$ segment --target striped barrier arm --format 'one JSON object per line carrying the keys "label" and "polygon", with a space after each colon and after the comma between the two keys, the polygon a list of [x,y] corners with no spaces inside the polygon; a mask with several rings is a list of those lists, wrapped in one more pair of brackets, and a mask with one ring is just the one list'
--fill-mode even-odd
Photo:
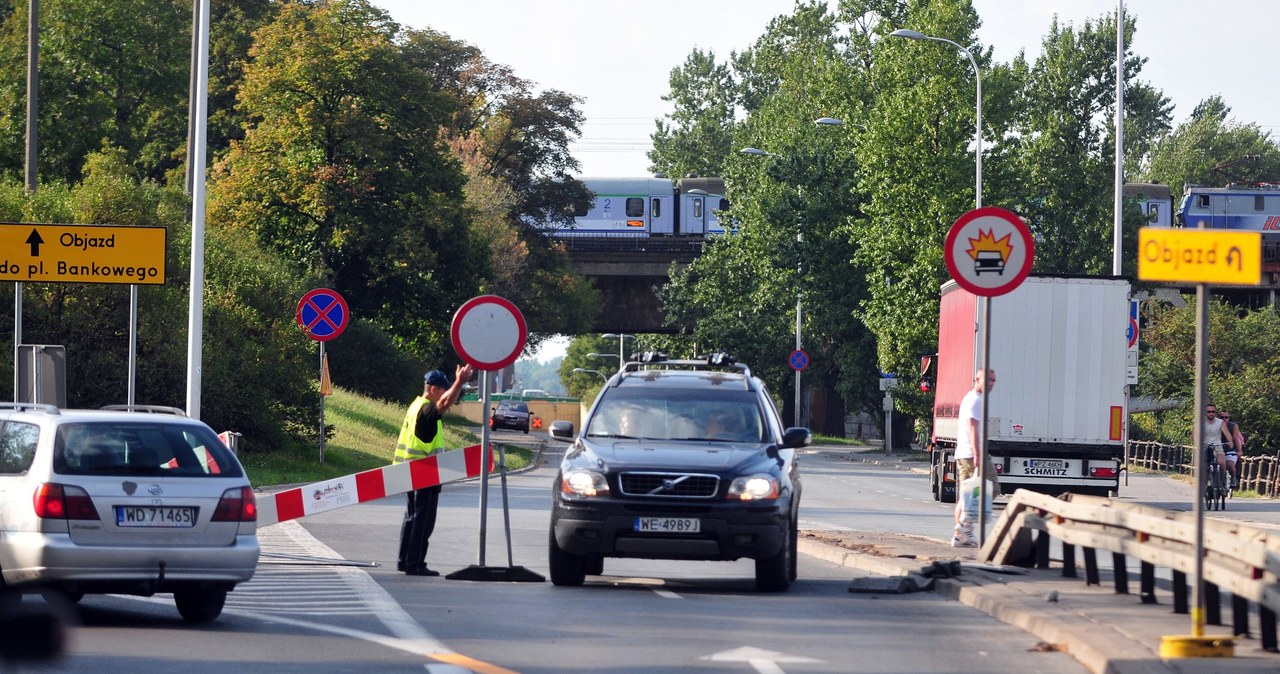
{"label": "striped barrier arm", "polygon": [[[387,466],[256,497],[258,513],[257,525],[261,527],[415,490],[444,484],[481,475],[482,447],[478,444],[459,449],[440,452],[421,459]],[[493,455],[491,450],[488,457],[489,469],[494,468]]]}

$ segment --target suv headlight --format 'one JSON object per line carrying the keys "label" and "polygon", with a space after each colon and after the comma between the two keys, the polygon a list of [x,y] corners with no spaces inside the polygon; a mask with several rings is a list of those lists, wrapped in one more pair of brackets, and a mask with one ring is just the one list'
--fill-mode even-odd
{"label": "suv headlight", "polygon": [[585,497],[608,496],[609,492],[608,482],[602,473],[585,469],[573,469],[563,474],[561,485],[561,494]]}
{"label": "suv headlight", "polygon": [[728,499],[742,501],[777,499],[779,492],[779,486],[776,478],[767,474],[757,474],[735,478],[731,483],[728,492]]}

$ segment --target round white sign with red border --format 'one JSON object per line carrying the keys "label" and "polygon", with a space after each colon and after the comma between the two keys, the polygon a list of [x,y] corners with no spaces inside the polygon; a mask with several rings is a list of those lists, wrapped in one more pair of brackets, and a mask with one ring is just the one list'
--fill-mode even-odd
{"label": "round white sign with red border", "polygon": [[990,297],[1006,294],[1020,285],[1030,273],[1034,257],[1034,243],[1029,229],[1015,213],[999,207],[983,207],[969,211],[958,219],[948,233],[944,247],[944,258],[951,277],[961,286],[976,295]]}
{"label": "round white sign with red border", "polygon": [[486,295],[470,299],[456,312],[452,321],[451,336],[454,348],[465,362],[480,370],[488,371],[499,370],[515,362],[526,344],[527,328],[523,315],[511,302],[499,296]]}

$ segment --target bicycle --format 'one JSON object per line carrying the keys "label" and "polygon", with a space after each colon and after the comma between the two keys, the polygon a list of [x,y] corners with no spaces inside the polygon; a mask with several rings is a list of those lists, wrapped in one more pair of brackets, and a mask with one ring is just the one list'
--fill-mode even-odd
{"label": "bicycle", "polygon": [[1225,502],[1229,492],[1224,482],[1223,468],[1217,462],[1215,449],[1211,446],[1206,449],[1205,468],[1207,472],[1204,497],[1205,509],[1210,510],[1225,510]]}

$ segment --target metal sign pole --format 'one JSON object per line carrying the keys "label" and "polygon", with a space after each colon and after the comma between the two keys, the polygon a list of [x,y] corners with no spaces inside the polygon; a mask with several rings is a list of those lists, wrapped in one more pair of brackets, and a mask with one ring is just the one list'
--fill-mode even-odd
{"label": "metal sign pole", "polygon": [[[487,522],[487,497],[489,473],[489,461],[491,442],[489,425],[481,421],[481,432],[482,462],[479,501],[479,540],[478,565],[484,568],[485,560]],[[488,414],[490,402],[490,384],[491,372],[482,371],[481,384],[482,414]]]}
{"label": "metal sign pole", "polygon": [[[325,430],[325,399],[326,397],[322,389],[320,396],[319,435],[319,464],[324,466]],[[326,347],[324,341],[319,341],[319,362],[321,386],[323,388],[323,383],[325,368],[325,361]]]}
{"label": "metal sign pole", "polygon": [[1205,623],[1203,589],[1204,531],[1204,512],[1202,495],[1206,492],[1208,475],[1204,469],[1204,411],[1207,405],[1207,389],[1208,289],[1206,284],[1197,284],[1196,309],[1196,357],[1195,371],[1196,385],[1194,397],[1195,411],[1193,417],[1193,467],[1197,489],[1194,496],[1195,548],[1194,578],[1192,586],[1192,637],[1203,637]]}
{"label": "metal sign pole", "polygon": [[131,406],[135,404],[136,398],[137,331],[138,311],[138,284],[130,284],[130,293],[128,365],[127,402]]}
{"label": "metal sign pole", "polygon": [[991,298],[982,295],[979,300],[983,325],[982,330],[981,361],[983,394],[980,403],[981,408],[978,443],[979,460],[976,468],[979,478],[978,507],[978,522],[979,546],[985,546],[986,528],[987,467],[989,463],[987,433],[988,426],[989,369]]}

